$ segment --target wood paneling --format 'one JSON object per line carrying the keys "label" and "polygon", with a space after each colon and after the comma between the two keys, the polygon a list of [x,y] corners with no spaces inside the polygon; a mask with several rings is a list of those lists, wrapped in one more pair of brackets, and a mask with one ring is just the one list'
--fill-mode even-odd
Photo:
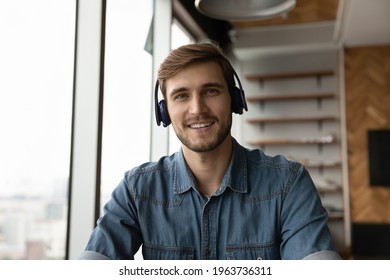
{"label": "wood paneling", "polygon": [[390,222],[390,188],[386,187],[371,187],[369,184],[369,177],[367,131],[371,129],[390,129],[390,46],[380,46],[378,47],[370,47],[350,48],[345,50],[346,105],[347,125],[348,157],[350,189],[351,222]]}
{"label": "wood paneling", "polygon": [[307,23],[327,21],[335,21],[336,19],[339,1],[340,0],[297,0],[297,3],[294,9],[285,17],[282,16],[275,18],[263,20],[251,21],[242,21],[232,22],[233,26],[240,28],[253,27],[266,26],[277,25],[292,24]]}

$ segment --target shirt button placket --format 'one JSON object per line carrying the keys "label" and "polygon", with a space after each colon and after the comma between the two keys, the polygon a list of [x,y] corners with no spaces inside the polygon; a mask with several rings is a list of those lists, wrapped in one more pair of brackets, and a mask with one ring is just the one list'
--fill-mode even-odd
{"label": "shirt button placket", "polygon": [[213,212],[213,205],[211,201],[209,200],[204,207],[203,211],[202,220],[202,258],[205,259],[214,259],[213,252],[213,246],[215,246],[214,242],[212,240],[215,234],[212,229],[216,227],[212,225],[213,221],[213,218],[212,220]]}
{"label": "shirt button placket", "polygon": [[202,259],[208,259],[209,255],[210,252],[208,247],[209,233],[209,219],[208,214],[209,210],[209,206],[206,202],[206,204],[203,209],[202,218],[202,226],[201,231],[202,239],[201,237],[202,243],[201,245]]}

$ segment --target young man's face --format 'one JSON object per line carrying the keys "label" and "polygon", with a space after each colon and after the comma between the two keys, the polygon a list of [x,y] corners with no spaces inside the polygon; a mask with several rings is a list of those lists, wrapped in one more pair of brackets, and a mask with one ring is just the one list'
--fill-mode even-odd
{"label": "young man's face", "polygon": [[168,110],[172,123],[175,132],[180,141],[189,149],[196,152],[205,152],[213,150],[221,144],[230,133],[232,123],[231,104],[231,98],[229,93],[227,84],[223,76],[220,66],[214,62],[205,62],[193,64],[183,69],[177,74],[166,81],[166,98]]}

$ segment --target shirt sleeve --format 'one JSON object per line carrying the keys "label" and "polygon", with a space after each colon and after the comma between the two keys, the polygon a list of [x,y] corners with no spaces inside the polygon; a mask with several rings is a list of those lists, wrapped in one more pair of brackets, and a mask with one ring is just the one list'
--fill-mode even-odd
{"label": "shirt sleeve", "polygon": [[104,255],[101,254],[93,251],[84,251],[78,256],[77,260],[110,260],[109,258]]}
{"label": "shirt sleeve", "polygon": [[[316,188],[307,170],[297,162],[291,170],[287,183],[283,201],[283,206],[281,212],[281,253],[282,259],[302,259],[320,251],[328,252],[330,251],[335,252],[335,250],[327,223],[328,219],[328,214],[322,203]],[[320,254],[324,259],[331,254]]]}
{"label": "shirt sleeve", "polygon": [[[134,256],[139,249],[142,243],[142,238],[140,232],[139,224],[137,218],[137,211],[128,184],[128,179],[126,176],[115,189],[112,194],[111,198],[104,207],[104,215],[98,220],[96,228],[93,230],[84,252],[79,256],[86,260],[88,256],[93,257],[98,256],[102,258],[106,257],[113,260],[128,259],[134,259]],[[90,253],[95,252],[99,254]]]}
{"label": "shirt sleeve", "polygon": [[302,260],[342,260],[341,256],[337,253],[333,251],[330,251],[326,250],[324,251],[319,251],[311,254],[303,258],[305,259]]}

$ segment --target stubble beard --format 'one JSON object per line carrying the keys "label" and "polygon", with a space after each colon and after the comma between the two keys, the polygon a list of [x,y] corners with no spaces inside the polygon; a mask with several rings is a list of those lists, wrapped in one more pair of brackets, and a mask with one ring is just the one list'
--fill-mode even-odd
{"label": "stubble beard", "polygon": [[221,126],[216,135],[210,140],[205,139],[202,143],[197,144],[192,141],[191,140],[188,134],[187,134],[182,130],[173,125],[173,128],[180,142],[190,150],[198,153],[207,152],[211,151],[217,148],[226,138],[230,134],[232,123],[232,118],[230,114],[230,118],[226,121],[221,123]]}

